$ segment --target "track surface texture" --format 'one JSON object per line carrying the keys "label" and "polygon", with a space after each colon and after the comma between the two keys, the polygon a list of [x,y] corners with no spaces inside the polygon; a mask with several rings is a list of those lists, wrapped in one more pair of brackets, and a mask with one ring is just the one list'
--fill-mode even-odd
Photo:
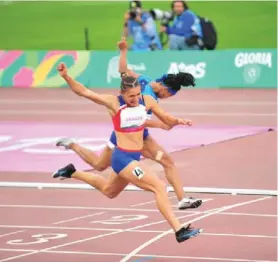
{"label": "track surface texture", "polygon": [[[256,262],[277,261],[277,197],[263,195],[189,194],[205,200],[201,208],[181,211],[177,209],[177,200],[174,193],[169,193],[175,212],[184,224],[192,222],[193,226],[203,228],[205,233],[180,245],[176,242],[172,231],[156,208],[152,193],[124,191],[115,200],[108,199],[95,190],[3,188],[0,191],[0,262],[7,261],[29,262],[60,261],[136,262],[149,261],[185,261],[190,262],[217,261]],[[192,119],[194,127],[215,127],[223,128],[236,127],[265,127],[274,131],[262,132],[235,139],[217,142],[171,153],[186,187],[198,187],[277,190],[277,166],[276,141],[277,95],[276,90],[248,90],[232,89],[196,90],[188,89],[180,92],[176,97],[161,101],[161,105],[166,111],[178,116]],[[12,136],[1,129],[7,123],[20,123],[28,126],[31,122],[51,125],[62,124],[82,125],[91,123],[97,125],[110,124],[111,120],[105,109],[75,95],[67,89],[2,89],[0,91],[0,152],[3,160],[7,150],[1,151]],[[0,182],[27,182],[54,183],[50,171],[35,172],[31,169],[23,172],[10,170],[3,171],[0,161]],[[154,162],[144,159],[160,178],[166,181],[162,167]],[[49,157],[60,159],[58,156],[39,154],[35,155],[43,162]],[[12,156],[21,150],[20,154],[29,154],[16,144]],[[117,93],[115,90],[97,89],[96,92]],[[54,137],[60,132],[54,129],[46,135]],[[67,155],[61,157],[61,165],[67,164]],[[12,157],[9,159],[16,168],[18,159]],[[107,169],[100,174],[107,176],[111,169]],[[48,143],[48,149],[56,148]],[[22,136],[28,138],[28,134],[23,132]],[[66,183],[79,183],[76,181],[67,181]],[[170,137],[172,130],[165,134]],[[179,139],[187,140],[185,136]]]}

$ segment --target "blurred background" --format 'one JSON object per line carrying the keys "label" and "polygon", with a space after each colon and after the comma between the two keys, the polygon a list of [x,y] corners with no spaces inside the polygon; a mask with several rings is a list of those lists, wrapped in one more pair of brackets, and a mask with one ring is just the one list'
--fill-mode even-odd
{"label": "blurred background", "polygon": [[191,72],[198,80],[197,87],[208,88],[233,87],[276,88],[276,75],[277,3],[265,1],[212,1],[175,1],[135,1],[43,2],[25,2],[1,1],[0,6],[0,67],[0,86],[9,87],[13,86],[24,87],[61,87],[65,86],[63,81],[57,76],[56,67],[59,62],[64,61],[71,69],[71,75],[87,86],[95,88],[115,87],[119,86],[119,75],[117,70],[118,56],[116,45],[122,36],[126,36],[130,45],[130,52],[128,58],[129,66],[139,73],[147,74],[151,77],[156,77],[164,72],[170,72],[186,71]]}
{"label": "blurred background", "polygon": [[[84,29],[86,26],[89,30],[90,49],[95,50],[115,50],[117,42],[122,34],[124,21],[124,15],[129,8],[129,1],[94,1],[84,2],[80,1],[68,2],[12,2],[7,1],[1,2],[0,13],[0,32],[1,38],[0,49],[41,50],[81,50],[85,49],[84,40]],[[211,19],[214,23],[217,29],[219,37],[217,49],[245,48],[276,48],[276,30],[277,24],[276,11],[276,2],[260,1],[187,1],[189,8],[198,15]],[[146,11],[153,9],[159,9],[165,11],[171,11],[171,1],[142,1],[142,9]],[[157,21],[157,25],[159,29],[160,21]]]}

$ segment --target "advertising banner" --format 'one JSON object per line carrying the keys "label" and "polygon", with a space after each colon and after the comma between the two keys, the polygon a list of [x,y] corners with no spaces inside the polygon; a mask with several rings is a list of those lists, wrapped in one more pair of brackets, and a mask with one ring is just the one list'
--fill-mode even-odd
{"label": "advertising banner", "polygon": [[[239,49],[237,50],[205,51],[167,51],[145,52],[128,52],[128,67],[139,74],[143,74],[155,79],[166,73],[190,72],[196,79],[196,88],[277,88],[277,49]],[[86,86],[92,88],[118,88],[120,84],[120,75],[118,72],[119,52],[101,51],[6,51],[2,50],[0,53],[0,87],[38,88],[44,87],[51,88],[66,87],[64,80],[60,77],[56,69],[59,62],[64,62],[69,69],[69,73],[72,77]]]}

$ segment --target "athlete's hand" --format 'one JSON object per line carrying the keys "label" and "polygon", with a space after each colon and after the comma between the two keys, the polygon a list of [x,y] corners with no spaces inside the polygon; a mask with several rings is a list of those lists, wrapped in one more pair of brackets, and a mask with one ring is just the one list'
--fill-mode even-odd
{"label": "athlete's hand", "polygon": [[120,41],[118,43],[118,48],[122,51],[124,51],[128,49],[128,44],[125,37],[122,37]]}
{"label": "athlete's hand", "polygon": [[61,77],[63,77],[67,76],[67,68],[65,64],[64,63],[60,63],[57,68],[58,71]]}
{"label": "athlete's hand", "polygon": [[130,18],[130,12],[128,11],[126,11],[124,15],[124,21],[127,22]]}
{"label": "athlete's hand", "polygon": [[192,121],[190,120],[178,118],[177,120],[178,124],[179,125],[183,125],[192,126]]}

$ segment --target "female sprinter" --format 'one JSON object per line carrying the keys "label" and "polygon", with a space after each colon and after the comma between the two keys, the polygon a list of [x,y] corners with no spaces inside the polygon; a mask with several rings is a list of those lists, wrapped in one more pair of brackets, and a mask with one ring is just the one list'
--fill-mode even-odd
{"label": "female sprinter", "polygon": [[73,91],[80,96],[87,98],[98,104],[105,106],[112,118],[117,141],[117,145],[113,151],[111,160],[113,172],[110,176],[108,180],[101,176],[82,171],[77,171],[74,166],[70,164],[58,170],[53,174],[53,178],[72,178],[80,180],[91,185],[106,195],[105,192],[107,186],[116,188],[116,191],[122,190],[130,183],[144,190],[154,192],[158,209],[168,222],[175,232],[176,239],[179,243],[197,235],[201,232],[201,229],[193,229],[189,226],[183,227],[175,216],[168,198],[165,185],[149,168],[140,162],[141,151],[143,147],[143,139],[144,125],[147,119],[147,110],[151,110],[161,121],[170,126],[191,124],[191,122],[171,116],[163,111],[154,100],[151,96],[141,96],[141,88],[135,77],[128,76],[124,76],[122,80],[121,89],[121,95],[117,96],[96,93],[88,89],[67,75],[67,67],[63,64],[59,64],[58,69],[60,74],[65,80]]}
{"label": "female sprinter", "polygon": [[[161,78],[153,81],[128,69],[127,64],[127,57],[128,46],[124,37],[118,44],[120,51],[119,71],[122,75],[125,74],[137,78],[141,86],[141,91],[143,95],[150,95],[157,101],[160,99],[165,99],[175,95],[181,88],[181,86],[187,86],[191,85],[194,86],[194,78],[188,74],[180,73],[176,75],[165,75]],[[179,209],[196,208],[202,204],[202,200],[184,196],[183,186],[176,166],[170,155],[164,150],[162,146],[158,145],[154,138],[149,134],[148,129],[144,129],[144,145],[142,153],[144,157],[155,161],[162,165],[168,181],[173,187],[179,201],[178,205]],[[102,171],[108,168],[111,164],[111,160],[112,152],[116,145],[116,137],[115,132],[113,132],[107,145],[100,156],[88,149],[78,144],[73,140],[68,138],[63,138],[57,141],[56,145],[65,147],[66,149],[70,149],[74,151],[87,163],[93,167],[96,171]],[[152,127],[158,127],[168,130],[172,127],[157,121],[150,121],[148,125],[152,124]],[[112,190],[116,197],[118,193]],[[151,117],[151,111],[150,111],[148,116]]]}

